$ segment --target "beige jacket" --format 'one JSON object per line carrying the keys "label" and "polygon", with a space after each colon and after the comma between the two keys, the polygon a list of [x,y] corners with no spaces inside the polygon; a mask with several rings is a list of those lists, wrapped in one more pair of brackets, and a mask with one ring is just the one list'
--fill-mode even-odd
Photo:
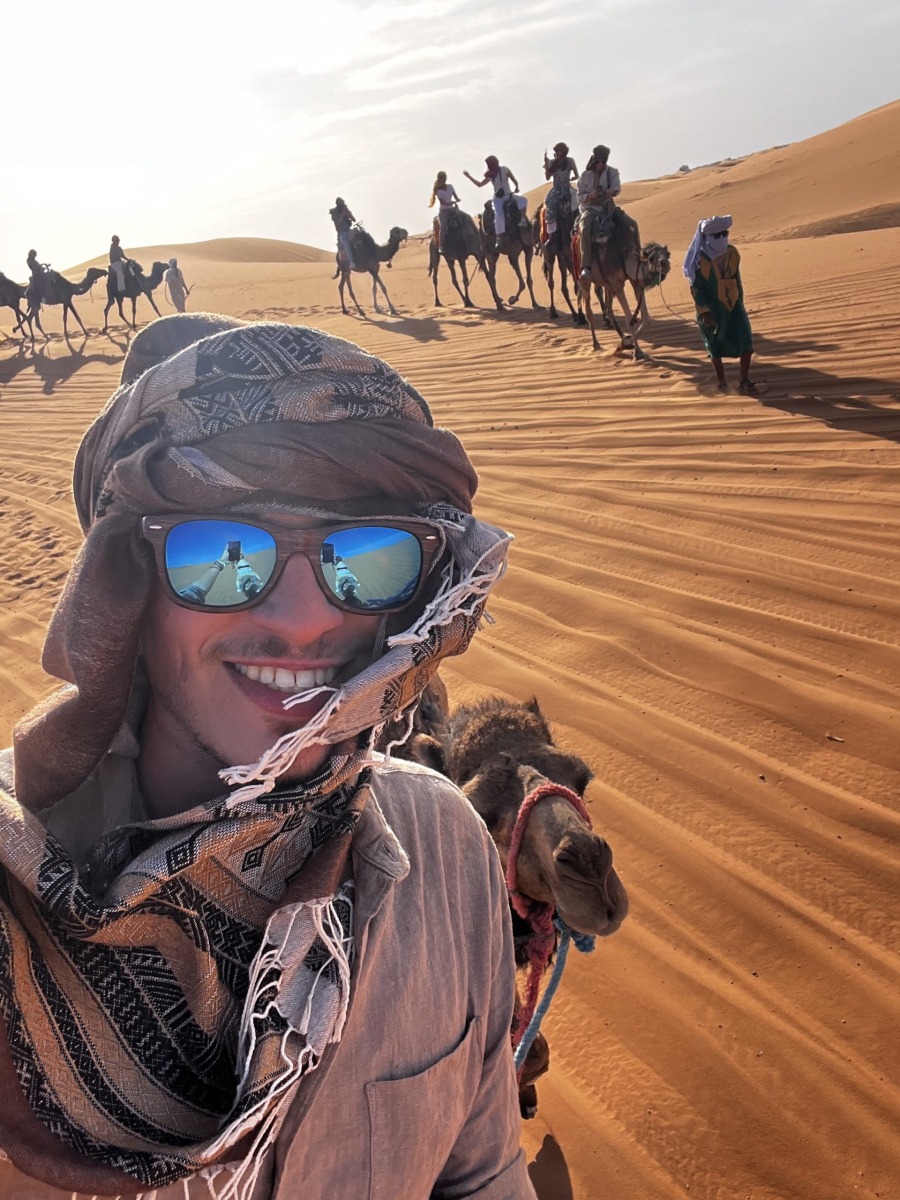
{"label": "beige jacket", "polygon": [[[415,1200],[474,1197],[484,1200],[535,1200],[519,1142],[519,1114],[509,1035],[515,985],[508,904],[499,859],[483,824],[454,785],[426,768],[391,759],[373,770],[374,803],[366,806],[353,837],[352,864],[356,883],[354,980],[349,1014],[342,1040],[302,1082],[252,1197],[257,1200]],[[26,1179],[0,1162],[0,1193],[23,1199],[60,1197],[64,1194]],[[226,1176],[211,1181],[193,1179],[187,1193],[195,1200],[220,1192]],[[181,1184],[157,1192],[157,1200],[184,1200],[185,1190]]]}

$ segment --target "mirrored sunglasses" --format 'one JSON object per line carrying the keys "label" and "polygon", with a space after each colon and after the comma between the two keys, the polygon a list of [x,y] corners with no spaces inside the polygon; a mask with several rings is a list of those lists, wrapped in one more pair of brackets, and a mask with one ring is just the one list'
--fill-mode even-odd
{"label": "mirrored sunglasses", "polygon": [[445,541],[443,529],[428,522],[396,518],[369,520],[293,530],[235,518],[169,514],[142,518],[142,535],[153,545],[159,574],[174,601],[183,607],[206,611],[233,611],[257,604],[273,589],[290,555],[302,552],[309,560],[319,586],[330,603],[348,612],[387,613],[401,609],[415,601]]}

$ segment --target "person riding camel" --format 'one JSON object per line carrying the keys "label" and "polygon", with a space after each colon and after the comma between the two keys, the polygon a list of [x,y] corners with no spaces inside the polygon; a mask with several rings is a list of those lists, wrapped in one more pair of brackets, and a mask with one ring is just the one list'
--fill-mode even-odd
{"label": "person riding camel", "polygon": [[603,145],[598,145],[593,150],[586,169],[579,178],[577,192],[580,215],[579,220],[579,231],[582,268],[581,279],[591,278],[591,251],[595,220],[599,217],[598,240],[608,240],[616,210],[614,200],[621,190],[621,182],[618,170],[608,164],[610,149]]}
{"label": "person riding camel", "polygon": [[126,263],[130,260],[120,244],[119,235],[112,235],[109,253],[110,273],[114,276],[116,283],[116,290],[120,293],[124,293],[126,289],[125,273],[126,269]]}
{"label": "person riding camel", "polygon": [[355,268],[349,236],[350,231],[357,221],[342,197],[337,197],[333,208],[328,211],[336,230],[338,247],[337,251],[338,267],[346,266],[351,270]]}
{"label": "person riding camel", "polygon": [[520,213],[520,226],[526,226],[527,199],[519,194],[519,184],[509,167],[501,166],[497,157],[492,155],[485,159],[487,169],[481,180],[475,179],[468,171],[464,171],[465,176],[479,188],[491,183],[494,192],[493,203],[495,222],[495,233],[499,250],[499,240],[506,232],[506,221],[504,209],[508,197],[515,194]]}
{"label": "person riding camel", "polygon": [[47,269],[38,261],[36,249],[30,249],[26,260],[30,275],[30,282],[27,294],[29,300],[35,306],[39,306],[44,297]]}
{"label": "person riding camel", "polygon": [[433,223],[434,240],[439,253],[443,253],[442,248],[446,233],[449,214],[460,204],[460,199],[453,184],[447,182],[447,172],[439,171],[436,176],[428,206],[432,208],[437,201],[439,205],[439,209]]}
{"label": "person riding camel", "polygon": [[570,182],[578,179],[579,175],[575,160],[569,156],[569,147],[565,142],[559,142],[553,147],[554,155],[553,159],[549,159],[545,151],[543,164],[546,178],[553,182],[545,198],[546,230],[549,235],[556,231],[558,221],[568,213],[577,211],[577,198]]}

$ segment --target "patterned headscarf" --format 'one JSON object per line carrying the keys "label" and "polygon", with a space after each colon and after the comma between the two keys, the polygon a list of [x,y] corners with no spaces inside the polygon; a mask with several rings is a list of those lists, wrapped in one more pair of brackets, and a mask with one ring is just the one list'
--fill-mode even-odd
{"label": "patterned headscarf", "polygon": [[[177,316],[158,322],[135,340],[120,388],[85,437],[76,462],[74,498],[86,536],[50,625],[43,665],[69,684],[18,725],[14,736],[18,795],[0,790],[0,1077],[6,1085],[0,1113],[0,1145],[25,1173],[72,1192],[125,1195],[166,1184],[239,1157],[244,1164],[225,1189],[229,1196],[246,1195],[300,1080],[340,1036],[347,1010],[352,949],[352,882],[342,883],[352,829],[367,796],[370,751],[381,725],[411,708],[443,657],[464,651],[479,622],[489,589],[504,570],[507,535],[471,517],[474,471],[454,435],[435,427],[422,397],[386,364],[344,341],[307,328]],[[119,740],[139,653],[139,628],[154,587],[156,562],[138,532],[143,513],[267,511],[336,516],[414,514],[442,525],[449,545],[442,573],[409,628],[387,638],[385,654],[340,689],[308,725],[282,738],[259,762],[222,772],[234,790],[177,816],[111,830],[91,849],[85,873],[35,816],[75,792]],[[302,747],[315,740],[336,748],[316,777],[286,786],[278,779]]]}
{"label": "patterned headscarf", "polygon": [[692,284],[696,274],[701,253],[706,253],[708,257],[714,258],[721,253],[721,247],[714,247],[709,240],[712,235],[727,230],[733,225],[733,219],[731,215],[725,215],[702,219],[698,223],[696,232],[686,254],[683,266],[684,275]]}

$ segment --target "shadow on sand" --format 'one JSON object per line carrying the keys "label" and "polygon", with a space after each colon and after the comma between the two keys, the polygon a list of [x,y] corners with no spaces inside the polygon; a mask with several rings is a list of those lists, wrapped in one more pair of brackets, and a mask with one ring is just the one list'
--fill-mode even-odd
{"label": "shadow on sand", "polygon": [[575,1200],[570,1176],[564,1155],[557,1141],[551,1134],[546,1134],[534,1160],[528,1166],[528,1172],[533,1186],[539,1200]]}
{"label": "shadow on sand", "polygon": [[[79,333],[79,337],[57,338],[32,346],[30,342],[19,344],[14,355],[0,358],[0,386],[8,384],[18,375],[31,368],[41,380],[43,394],[50,395],[81,369],[91,364],[115,365],[121,362],[128,343],[123,346],[111,338],[120,352],[113,354],[84,354],[88,339]],[[51,354],[52,347],[59,346],[64,341],[69,351],[56,357]]]}

